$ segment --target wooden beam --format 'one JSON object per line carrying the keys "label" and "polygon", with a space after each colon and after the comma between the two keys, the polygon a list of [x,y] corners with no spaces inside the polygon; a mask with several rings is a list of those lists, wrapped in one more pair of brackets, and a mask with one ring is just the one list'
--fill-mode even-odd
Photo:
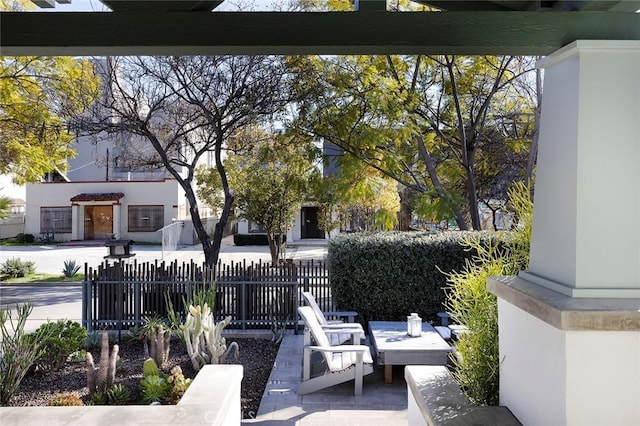
{"label": "wooden beam", "polygon": [[378,12],[235,12],[205,13],[181,12],[149,13],[86,13],[0,12],[0,55],[140,55],[299,54],[488,54],[545,55],[578,39],[640,40],[640,14],[604,12]]}

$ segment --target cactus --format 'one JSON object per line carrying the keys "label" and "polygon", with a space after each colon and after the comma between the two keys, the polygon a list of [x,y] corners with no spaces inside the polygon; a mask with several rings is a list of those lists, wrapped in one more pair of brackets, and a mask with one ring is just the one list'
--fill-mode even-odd
{"label": "cactus", "polygon": [[90,395],[97,391],[104,392],[113,385],[114,377],[115,379],[116,363],[118,358],[119,346],[114,345],[110,355],[109,352],[109,339],[107,331],[102,331],[102,343],[99,369],[95,368],[93,357],[90,352],[86,352],[87,376],[87,384]]}
{"label": "cactus", "polygon": [[149,358],[144,361],[143,366],[143,375],[145,376],[149,376],[154,375],[159,376],[160,374],[157,364],[153,358]]}
{"label": "cactus", "polygon": [[165,330],[162,325],[158,325],[147,332],[144,342],[145,346],[145,354],[148,353],[149,357],[153,358],[158,366],[163,367],[167,363],[169,355],[170,349],[171,330]]}
{"label": "cactus", "polygon": [[232,321],[230,316],[215,324],[212,313],[207,304],[206,304],[196,306],[190,305],[188,314],[184,324],[181,327],[184,337],[187,350],[195,370],[198,371],[206,364],[219,364],[224,362],[229,355],[233,354],[237,357],[238,349],[238,345],[234,342],[227,348],[226,340],[222,335],[222,330]]}

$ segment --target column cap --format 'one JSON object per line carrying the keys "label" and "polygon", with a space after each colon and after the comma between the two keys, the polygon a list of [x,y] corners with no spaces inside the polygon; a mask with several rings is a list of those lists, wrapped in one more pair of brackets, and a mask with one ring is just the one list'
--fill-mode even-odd
{"label": "column cap", "polygon": [[640,298],[574,298],[549,289],[516,276],[502,276],[500,277],[489,277],[487,281],[487,287],[490,292],[539,319],[561,330],[576,331],[640,331]]}
{"label": "column cap", "polygon": [[536,62],[536,68],[548,68],[564,60],[573,55],[577,55],[580,51],[590,51],[595,52],[610,51],[633,50],[640,51],[640,40],[576,40],[541,59]]}

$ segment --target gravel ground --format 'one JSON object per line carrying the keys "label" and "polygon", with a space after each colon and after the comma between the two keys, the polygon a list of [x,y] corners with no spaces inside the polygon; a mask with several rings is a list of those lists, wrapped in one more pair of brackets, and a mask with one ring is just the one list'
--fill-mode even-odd
{"label": "gravel ground", "polygon": [[[89,397],[86,379],[86,368],[84,360],[73,362],[68,362],[57,372],[33,372],[25,377],[18,392],[10,402],[10,406],[46,406],[54,395],[65,392],[77,393],[86,405],[89,401]],[[241,388],[241,400],[243,416],[247,418],[256,414],[278,350],[278,345],[266,339],[227,339],[228,344],[233,341],[237,342],[240,349],[238,358],[234,363],[244,365],[244,375]],[[135,404],[139,399],[138,392],[139,382],[143,379],[142,368],[144,360],[143,344],[139,341],[123,338],[119,350],[120,359],[117,368],[115,382],[120,383],[127,387],[131,394],[131,403]],[[168,365],[162,370],[168,373],[173,366],[180,365],[185,377],[195,378],[195,373],[185,348],[178,339],[171,342],[171,349]],[[99,361],[100,349],[91,349],[97,367]]]}

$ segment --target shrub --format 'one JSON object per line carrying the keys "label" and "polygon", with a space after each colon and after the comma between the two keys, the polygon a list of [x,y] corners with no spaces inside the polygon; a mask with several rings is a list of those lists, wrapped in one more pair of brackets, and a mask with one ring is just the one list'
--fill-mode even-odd
{"label": "shrub", "polygon": [[4,275],[10,278],[17,278],[26,276],[35,272],[35,264],[30,261],[22,261],[18,258],[12,258],[5,261],[0,267],[0,275]]}
{"label": "shrub", "polygon": [[[461,243],[466,235],[477,233],[453,232],[436,233],[416,232],[385,232],[381,233],[364,233],[342,234],[329,241],[328,259],[330,280],[336,307],[341,310],[353,310],[358,312],[361,320],[404,320],[409,313],[417,311],[425,320],[435,320],[437,313],[442,311],[445,298],[443,289],[446,285],[446,277],[444,273],[462,269],[473,253],[463,247]],[[489,238],[487,233],[481,233],[483,239]]]}
{"label": "shrub", "polygon": [[[236,246],[255,245],[264,245],[264,246],[268,245],[267,234],[234,234],[234,243]],[[286,235],[282,235],[282,239],[283,243],[286,242]]]}
{"label": "shrub", "polygon": [[24,328],[26,321],[32,310],[32,304],[28,303],[16,306],[17,318],[14,324],[11,309],[0,308],[0,355],[0,406],[6,406],[19,387],[22,380],[42,351],[40,340],[27,339],[24,332]]}
{"label": "shrub", "polygon": [[29,339],[34,339],[40,341],[42,346],[42,351],[41,355],[35,362],[38,368],[44,371],[56,371],[60,369],[71,354],[75,352],[79,351],[83,348],[87,338],[87,331],[79,323],[68,320],[59,320],[55,322],[48,322],[39,327],[34,333],[28,336]]}
{"label": "shrub", "polygon": [[14,239],[16,243],[23,243],[30,244],[34,243],[35,239],[34,235],[30,234],[18,233]]}
{"label": "shrub", "polygon": [[83,406],[84,404],[78,395],[74,393],[62,393],[53,396],[49,402],[48,406]]}
{"label": "shrub", "polygon": [[64,263],[63,271],[64,277],[69,278],[71,278],[80,270],[81,266],[76,264],[76,260],[65,260]]}
{"label": "shrub", "polygon": [[529,247],[532,223],[533,207],[529,188],[523,184],[516,184],[509,192],[510,205],[518,220],[518,226],[511,231],[504,233],[487,245],[476,238],[467,239],[464,246],[477,252],[472,262],[468,262],[463,270],[449,275],[449,287],[447,287],[447,307],[454,321],[465,324],[468,330],[456,345],[456,352],[458,356],[454,358],[455,372],[454,376],[466,394],[473,403],[480,405],[497,405],[499,396],[499,356],[497,299],[486,289],[486,280],[490,276],[515,274],[528,267],[529,257]]}

